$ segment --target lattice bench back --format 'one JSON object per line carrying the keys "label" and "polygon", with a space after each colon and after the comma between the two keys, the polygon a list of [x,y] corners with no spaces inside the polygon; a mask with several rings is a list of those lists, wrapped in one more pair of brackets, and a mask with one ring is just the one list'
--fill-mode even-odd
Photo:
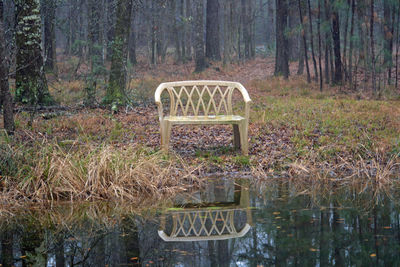
{"label": "lattice bench back", "polygon": [[232,97],[235,90],[238,90],[242,95],[244,100],[250,99],[246,90],[240,83],[221,81],[184,81],[182,82],[176,82],[162,83],[157,89],[155,94],[156,100],[161,101],[161,95],[164,90],[168,90],[170,101],[170,116],[201,116],[224,115],[233,115],[232,104]]}

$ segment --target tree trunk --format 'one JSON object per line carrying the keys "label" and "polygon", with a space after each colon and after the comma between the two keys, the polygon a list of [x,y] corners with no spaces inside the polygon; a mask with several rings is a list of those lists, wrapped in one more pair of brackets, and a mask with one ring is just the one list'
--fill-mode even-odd
{"label": "tree trunk", "polygon": [[185,23],[187,24],[186,26],[187,30],[186,39],[186,55],[188,60],[191,60],[192,58],[192,36],[193,32],[192,17],[192,4],[191,0],[186,0],[186,13],[187,19]]}
{"label": "tree trunk", "polygon": [[342,82],[342,66],[341,59],[340,38],[340,29],[339,16],[338,9],[337,11],[335,7],[332,13],[332,30],[333,44],[335,60],[335,68],[334,83],[339,84]]}
{"label": "tree trunk", "polygon": [[113,48],[112,44],[114,37],[115,33],[115,29],[116,19],[114,14],[116,13],[116,1],[118,0],[106,0],[107,2],[107,11],[108,15],[107,22],[106,36],[107,42],[107,50],[106,57],[107,61],[113,60],[112,59]]}
{"label": "tree trunk", "polygon": [[56,48],[55,25],[55,14],[57,3],[56,5],[56,0],[44,0],[43,10],[44,12],[44,48],[45,66],[46,70],[51,71],[57,74],[56,55]]}
{"label": "tree trunk", "polygon": [[300,53],[298,61],[298,68],[297,75],[303,75],[304,71],[305,59],[304,48],[304,44],[302,38],[302,34],[300,34],[300,51],[299,51]]}
{"label": "tree trunk", "polygon": [[320,91],[324,90],[323,89],[323,85],[322,68],[322,64],[321,60],[322,54],[322,50],[321,31],[321,10],[320,1],[318,0],[318,53],[319,73]]}
{"label": "tree trunk", "polygon": [[355,8],[355,0],[351,0],[351,17],[350,34],[351,38],[350,38],[349,57],[349,62],[348,71],[350,86],[353,87],[353,50],[354,42],[352,36],[353,38],[354,30],[354,26]]}
{"label": "tree trunk", "polygon": [[304,53],[304,57],[306,66],[307,76],[307,82],[309,83],[311,82],[310,71],[309,67],[307,51],[308,51],[307,46],[306,36],[306,32],[304,28],[303,18],[302,9],[302,0],[298,0],[298,4],[300,20],[301,25],[302,29],[301,35],[302,35]]}
{"label": "tree trunk", "polygon": [[371,0],[370,5],[370,36],[371,52],[372,72],[372,87],[374,93],[376,90],[376,78],[375,57],[374,38],[374,0]]}
{"label": "tree trunk", "polygon": [[186,1],[185,0],[181,0],[181,2],[180,7],[181,7],[180,11],[182,24],[181,27],[181,54],[182,62],[185,63],[186,61],[186,21],[186,12],[185,5]]}
{"label": "tree trunk", "polygon": [[95,98],[97,79],[98,75],[102,73],[102,48],[100,34],[100,11],[98,7],[98,1],[94,0],[88,0],[88,42],[90,69],[91,73],[88,77],[88,80],[86,90],[87,95],[86,96],[85,104],[89,106],[93,106],[95,102]]}
{"label": "tree trunk", "polygon": [[288,15],[289,27],[290,30],[289,35],[289,60],[292,61],[300,60],[300,58],[302,54],[302,52],[299,53],[299,37],[296,33],[298,29],[298,24],[297,15],[298,17],[297,8],[297,0],[289,0],[289,17]]}
{"label": "tree trunk", "polygon": [[286,80],[289,76],[289,62],[288,39],[285,33],[285,31],[288,25],[287,26],[288,5],[287,0],[276,0],[276,49],[275,66],[275,70],[274,75],[277,76],[283,75]]}
{"label": "tree trunk", "polygon": [[[331,41],[331,36],[330,31],[325,31],[325,83],[328,84],[329,84],[330,80],[330,61]],[[324,0],[325,18],[325,19],[330,25],[330,13],[328,0]]]}
{"label": "tree trunk", "polygon": [[207,0],[206,29],[206,57],[212,60],[221,60],[221,55],[219,47],[219,5],[218,0]]}
{"label": "tree trunk", "polygon": [[9,90],[8,75],[8,66],[6,57],[6,53],[5,44],[6,44],[5,37],[5,33],[3,21],[3,13],[4,15],[3,8],[4,10],[3,0],[0,0],[0,108],[3,107],[3,115],[4,127],[8,134],[12,134],[15,128],[14,124],[13,109],[13,104],[11,95]]}
{"label": "tree trunk", "polygon": [[384,60],[383,64],[385,69],[387,69],[388,77],[388,84],[390,84],[391,74],[391,68],[393,63],[392,60],[393,40],[393,36],[392,25],[394,24],[391,19],[391,13],[392,9],[395,10],[395,8],[390,2],[390,1],[385,0],[387,1],[383,1],[384,13],[383,34],[384,32]]}
{"label": "tree trunk", "polygon": [[106,95],[103,102],[106,104],[113,104],[113,108],[117,105],[124,104],[127,100],[125,92],[126,80],[127,47],[128,43],[131,23],[132,0],[118,0],[117,5],[117,15],[114,38],[112,46],[112,54],[110,75],[109,82],[106,92]]}
{"label": "tree trunk", "polygon": [[223,60],[223,64],[225,65],[230,63],[231,61],[231,52],[232,41],[231,34],[233,25],[230,22],[230,18],[232,7],[232,0],[228,0],[223,2],[223,18],[224,18],[223,22],[224,27],[223,31],[224,41]]}
{"label": "tree trunk", "polygon": [[27,104],[35,105],[40,104],[49,104],[53,102],[48,90],[47,83],[44,71],[41,43],[41,22],[39,2],[35,0],[16,0],[16,9],[17,27],[16,36],[17,54],[16,58],[17,62],[16,79],[16,101]]}
{"label": "tree trunk", "polygon": [[318,76],[317,65],[315,57],[313,37],[312,18],[311,5],[310,0],[307,0],[308,6],[309,21],[310,35],[310,41],[312,57],[314,70],[315,77],[315,81],[318,81]]}
{"label": "tree trunk", "polygon": [[206,13],[206,57],[212,60],[221,60],[220,52],[219,37],[219,0],[207,0]]}
{"label": "tree trunk", "polygon": [[136,22],[135,24],[137,14],[133,11],[132,10],[132,15],[133,17],[131,23],[131,31],[129,39],[129,58],[130,62],[132,65],[136,65],[137,64],[136,47]]}
{"label": "tree trunk", "polygon": [[396,47],[396,52],[395,75],[395,88],[398,88],[398,65],[399,51],[400,45],[399,47],[400,35],[400,4],[398,5],[397,16],[397,30]]}
{"label": "tree trunk", "polygon": [[268,34],[268,39],[267,43],[272,45],[273,41],[273,36],[276,35],[274,26],[276,22],[275,23],[274,19],[276,15],[274,17],[274,10],[276,13],[276,9],[274,7],[274,2],[276,2],[277,1],[269,0],[267,6],[269,7],[267,8],[268,12],[268,18],[267,16],[268,23],[268,27],[267,27],[269,35]]}
{"label": "tree trunk", "polygon": [[249,25],[250,29],[249,44],[250,54],[250,58],[254,58],[255,56],[256,51],[255,36],[255,23],[256,19],[255,10],[255,0],[251,0],[250,2],[249,9],[249,15],[250,21]]}
{"label": "tree trunk", "polygon": [[[343,47],[342,51],[343,51],[342,55],[343,57],[342,61],[342,65],[344,76],[345,81],[347,81],[349,77],[348,78],[347,62],[347,58],[346,54],[347,50],[347,45],[348,31],[349,19],[350,15],[349,14],[351,5],[350,2],[352,0],[348,0],[348,7],[345,12],[346,15],[345,20],[345,24],[343,36],[344,36],[343,41]],[[350,37],[352,37],[351,35]]]}
{"label": "tree trunk", "polygon": [[177,0],[171,0],[170,2],[171,6],[170,7],[171,17],[173,20],[173,33],[172,31],[173,38],[175,45],[175,55],[177,63],[182,61],[181,55],[182,57],[181,49],[181,45],[179,33],[178,24],[177,25],[178,20],[176,12],[177,7],[176,4]]}
{"label": "tree trunk", "polygon": [[204,50],[204,38],[203,9],[203,1],[194,1],[195,10],[194,33],[194,38],[195,60],[195,72],[199,72],[203,71],[206,67],[205,55]]}

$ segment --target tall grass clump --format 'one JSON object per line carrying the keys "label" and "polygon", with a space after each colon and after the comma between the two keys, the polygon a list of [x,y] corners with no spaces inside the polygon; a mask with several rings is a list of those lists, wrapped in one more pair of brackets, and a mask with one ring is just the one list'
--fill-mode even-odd
{"label": "tall grass clump", "polygon": [[30,155],[23,155],[26,160],[18,162],[18,171],[13,175],[4,177],[4,186],[1,194],[3,202],[14,199],[20,199],[30,201],[65,200],[85,200],[94,201],[98,200],[135,201],[141,198],[154,198],[159,199],[164,196],[173,194],[199,185],[200,181],[192,175],[195,169],[187,167],[179,158],[173,160],[167,159],[160,153],[151,153],[143,149],[128,147],[121,148],[110,145],[94,146],[89,145],[85,146],[73,145],[67,149],[55,144],[48,144],[39,149],[21,153],[34,153]]}

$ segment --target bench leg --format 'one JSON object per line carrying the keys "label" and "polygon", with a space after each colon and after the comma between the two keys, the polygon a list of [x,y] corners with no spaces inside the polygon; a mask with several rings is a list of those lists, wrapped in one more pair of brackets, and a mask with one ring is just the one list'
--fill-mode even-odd
{"label": "bench leg", "polygon": [[248,154],[248,122],[246,121],[239,125],[240,136],[241,150],[243,155],[247,156]]}
{"label": "bench leg", "polygon": [[170,137],[171,129],[171,123],[170,123],[167,121],[162,121],[160,125],[161,137],[161,148],[164,152],[168,153]]}
{"label": "bench leg", "polygon": [[234,143],[234,147],[235,149],[239,149],[241,144],[240,141],[240,137],[239,126],[240,125],[236,124],[231,125],[233,126],[233,134],[234,138],[233,139]]}

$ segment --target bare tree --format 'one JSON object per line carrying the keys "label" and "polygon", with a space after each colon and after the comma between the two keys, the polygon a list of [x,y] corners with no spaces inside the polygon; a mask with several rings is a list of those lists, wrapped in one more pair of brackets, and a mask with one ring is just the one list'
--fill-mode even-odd
{"label": "bare tree", "polygon": [[370,3],[370,34],[371,52],[372,72],[372,87],[374,93],[376,90],[376,75],[375,56],[374,37],[374,0],[371,0]]}
{"label": "bare tree", "polygon": [[194,4],[195,8],[195,12],[194,31],[194,35],[195,35],[194,39],[195,61],[196,66],[195,68],[195,72],[199,72],[203,71],[206,67],[205,55],[204,50],[204,40],[203,11],[203,1],[195,1]]}
{"label": "bare tree", "polygon": [[287,79],[289,76],[289,56],[288,45],[289,47],[288,39],[285,33],[287,26],[288,5],[287,0],[276,0],[276,8],[277,6],[276,15],[276,49],[275,70],[274,75],[277,76],[283,75]]}
{"label": "bare tree", "polygon": [[324,90],[323,89],[323,85],[322,68],[322,64],[321,60],[322,56],[322,49],[321,30],[321,7],[320,0],[318,0],[318,39],[318,55],[319,73],[320,91]]}
{"label": "bare tree", "polygon": [[340,30],[339,13],[337,9],[338,8],[334,8],[332,12],[332,30],[333,44],[335,60],[335,69],[334,82],[338,84],[342,82],[342,64],[341,59],[340,38]]}
{"label": "bare tree", "polygon": [[206,57],[213,60],[221,60],[220,50],[219,35],[220,34],[219,29],[219,17],[220,9],[218,0],[207,0],[206,13]]}
{"label": "bare tree", "polygon": [[57,73],[56,45],[55,26],[55,15],[56,9],[57,3],[56,5],[56,0],[43,0],[42,9],[44,13],[43,15],[44,19],[44,46],[45,66],[46,70],[53,71],[51,72]]}
{"label": "bare tree", "polygon": [[14,127],[13,107],[12,98],[9,90],[8,75],[8,69],[6,55],[5,42],[6,44],[5,38],[5,34],[3,21],[3,13],[4,15],[3,9],[4,5],[3,4],[3,0],[0,0],[0,107],[3,106],[3,113],[4,127],[7,132],[11,134],[14,130],[15,126]]}
{"label": "bare tree", "polygon": [[315,77],[315,81],[319,80],[318,79],[318,75],[316,59],[315,58],[313,36],[312,18],[311,5],[310,0],[307,0],[308,6],[309,21],[310,35],[310,42],[312,58],[314,70]]}
{"label": "bare tree", "polygon": [[301,33],[302,37],[304,53],[304,57],[306,66],[307,76],[307,82],[309,83],[311,82],[310,71],[309,67],[307,51],[308,51],[306,37],[306,32],[304,28],[303,18],[302,9],[302,1],[304,0],[298,0],[298,4],[300,21],[302,29]]}

